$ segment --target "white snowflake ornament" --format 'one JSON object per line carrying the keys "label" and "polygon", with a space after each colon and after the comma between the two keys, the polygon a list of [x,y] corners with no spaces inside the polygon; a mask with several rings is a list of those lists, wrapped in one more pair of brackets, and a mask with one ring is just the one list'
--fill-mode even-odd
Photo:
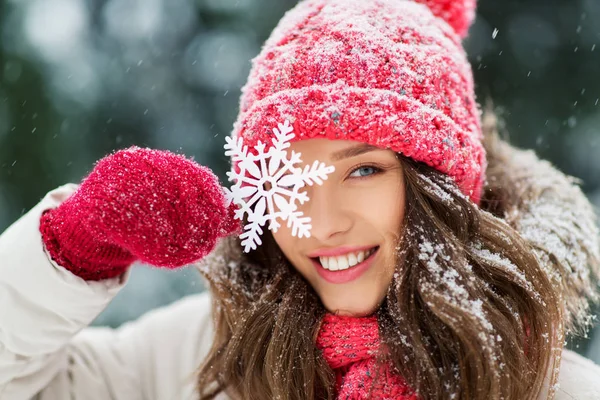
{"label": "white snowflake ornament", "polygon": [[310,237],[311,221],[310,217],[305,217],[298,209],[297,203],[302,204],[309,200],[307,194],[299,191],[307,184],[311,186],[315,183],[321,185],[328,175],[334,171],[334,167],[317,161],[303,169],[294,165],[301,163],[301,154],[293,151],[289,154],[286,150],[290,145],[290,140],[294,137],[293,128],[287,119],[284,124],[279,124],[273,131],[272,146],[265,152],[266,145],[259,141],[255,148],[258,154],[250,153],[242,138],[234,139],[226,137],[225,155],[232,157],[232,165],[237,165],[239,172],[233,171],[227,173],[228,179],[235,184],[225,192],[228,200],[240,206],[234,216],[241,221],[247,213],[248,223],[240,237],[245,253],[261,244],[260,236],[263,232],[262,227],[269,221],[269,229],[275,232],[282,225],[277,220],[287,221],[287,226],[292,229],[292,235],[299,237]]}

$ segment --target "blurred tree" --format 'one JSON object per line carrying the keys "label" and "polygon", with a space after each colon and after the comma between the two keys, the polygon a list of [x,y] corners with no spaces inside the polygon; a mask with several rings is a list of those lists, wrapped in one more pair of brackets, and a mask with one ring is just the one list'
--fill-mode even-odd
{"label": "blurred tree", "polygon": [[539,155],[550,160],[564,171],[584,179],[584,189],[590,192],[600,189],[600,164],[596,156],[600,151],[600,136],[598,129],[600,110],[600,80],[593,78],[600,75],[600,3],[593,0],[574,1],[556,0],[531,1],[508,0],[504,1],[479,1],[478,9],[479,17],[466,44],[475,74],[480,102],[491,98],[506,122],[511,141],[523,147],[535,149]]}

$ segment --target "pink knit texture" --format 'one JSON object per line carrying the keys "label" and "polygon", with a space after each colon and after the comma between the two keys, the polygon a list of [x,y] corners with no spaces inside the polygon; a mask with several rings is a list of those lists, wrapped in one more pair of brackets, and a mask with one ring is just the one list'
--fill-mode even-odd
{"label": "pink knit texture", "polygon": [[379,366],[376,359],[380,351],[379,330],[376,317],[369,317],[359,318],[338,316],[331,314],[327,314],[322,321],[317,340],[317,347],[321,350],[326,361],[336,374],[337,386],[337,398],[347,400],[361,400],[370,398],[381,400],[418,400],[417,396],[396,372],[390,362]]}
{"label": "pink knit texture", "polygon": [[136,259],[151,265],[169,268],[177,268],[202,258],[213,249],[218,239],[241,230],[239,224],[233,217],[234,205],[227,207],[223,191],[216,176],[208,169],[182,156],[163,151],[133,147],[112,154],[99,161],[88,177],[84,179],[77,191],[57,208],[45,212],[41,218],[40,229],[45,245],[51,256],[56,262],[84,279],[95,280],[111,278],[122,274]]}
{"label": "pink knit texture", "polygon": [[346,139],[390,149],[427,164],[454,178],[462,192],[478,203],[481,194],[486,164],[480,122],[480,113],[475,100],[472,72],[460,40],[474,16],[474,1],[424,1],[430,8],[417,2],[400,0],[355,1],[341,0],[304,0],[284,16],[253,63],[248,81],[242,90],[238,119],[234,125],[233,137],[240,136],[251,149],[259,140],[269,145],[273,128],[287,120],[294,126],[295,140],[313,138]]}

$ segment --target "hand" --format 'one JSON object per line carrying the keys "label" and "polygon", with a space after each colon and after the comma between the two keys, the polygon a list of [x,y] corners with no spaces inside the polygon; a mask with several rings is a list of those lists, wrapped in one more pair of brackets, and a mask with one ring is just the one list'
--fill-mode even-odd
{"label": "hand", "polygon": [[234,218],[234,205],[226,206],[225,196],[216,176],[208,169],[183,156],[164,151],[133,147],[113,153],[99,161],[91,173],[84,179],[76,192],[56,209],[46,211],[41,218],[40,230],[45,244],[52,258],[59,264],[82,278],[92,280],[104,279],[120,275],[136,260],[160,267],[177,268],[202,258],[213,249],[218,239],[239,231],[241,226]]}

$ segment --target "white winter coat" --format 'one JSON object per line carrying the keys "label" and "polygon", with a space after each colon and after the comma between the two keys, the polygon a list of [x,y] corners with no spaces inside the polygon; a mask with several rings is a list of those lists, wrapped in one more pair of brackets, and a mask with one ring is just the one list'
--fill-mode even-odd
{"label": "white winter coat", "polygon": [[[155,310],[142,317],[115,330],[88,326],[127,282],[128,273],[118,278],[98,282],[86,281],[72,274],[52,261],[44,249],[38,228],[41,211],[58,206],[76,187],[68,184],[50,193],[35,207],[0,236],[0,400],[38,399],[43,400],[105,400],[168,400],[193,399],[196,379],[195,372],[210,347],[212,339],[211,306],[210,296],[205,293],[188,297],[162,309]],[[557,399],[600,399],[600,368],[588,360],[570,351],[564,351]],[[218,400],[229,398],[223,395]]]}

